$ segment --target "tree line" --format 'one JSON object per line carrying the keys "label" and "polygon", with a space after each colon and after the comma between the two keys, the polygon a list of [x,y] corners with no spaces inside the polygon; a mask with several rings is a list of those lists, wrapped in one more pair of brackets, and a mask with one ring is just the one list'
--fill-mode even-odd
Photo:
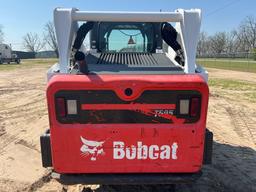
{"label": "tree line", "polygon": [[36,33],[27,33],[23,38],[23,45],[26,50],[31,52],[35,53],[41,50],[47,45],[50,49],[54,51],[57,57],[59,56],[57,42],[55,30],[54,25],[53,23],[49,21],[50,22],[46,23],[44,27],[43,38],[40,38],[38,34]]}
{"label": "tree line", "polygon": [[[33,33],[31,32],[27,33],[23,36],[23,40],[22,45],[26,51],[31,52],[35,54],[47,46],[52,50],[54,51],[57,57],[59,56],[57,42],[55,30],[53,22],[50,22],[50,21],[45,24],[42,37],[40,37],[37,33]],[[3,43],[4,39],[4,34],[2,28],[3,28],[0,24],[0,43]]]}
{"label": "tree line", "polygon": [[197,56],[202,57],[206,57],[219,56],[223,54],[250,53],[255,53],[253,54],[255,57],[256,49],[256,18],[252,16],[248,16],[243,20],[237,28],[230,32],[218,32],[213,35],[209,36],[206,32],[201,32],[199,38],[197,50]]}
{"label": "tree line", "polygon": [[1,44],[4,40],[3,36],[4,38],[4,34],[2,28],[3,28],[1,24],[0,27],[0,42]]}
{"label": "tree line", "polygon": [[[254,58],[256,61],[256,18],[252,16],[248,16],[243,20],[237,28],[229,32],[218,32],[213,35],[209,35],[205,32],[200,32],[199,39],[197,49],[197,57],[210,57],[219,56],[223,54],[249,53],[253,53]],[[47,46],[56,53],[58,58],[58,49],[56,37],[55,30],[53,22],[49,22],[45,24],[43,31],[43,35],[41,39],[37,33],[28,32],[23,38],[23,46],[27,51],[36,53],[41,50]],[[2,27],[0,24],[0,44],[3,40],[3,34]]]}

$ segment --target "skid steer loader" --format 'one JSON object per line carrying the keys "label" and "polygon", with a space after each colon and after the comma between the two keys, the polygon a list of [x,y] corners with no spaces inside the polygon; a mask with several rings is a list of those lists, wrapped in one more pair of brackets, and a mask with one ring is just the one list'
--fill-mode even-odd
{"label": "skid steer loader", "polygon": [[207,83],[208,75],[207,71],[195,62],[196,50],[201,20],[201,11],[197,9],[185,10],[179,9],[174,12],[104,12],[82,11],[77,9],[55,8],[54,13],[54,20],[59,50],[59,62],[51,67],[48,72],[47,98],[50,128],[40,137],[43,167],[52,167],[53,177],[63,184],[172,184],[192,182],[201,177],[203,164],[211,163],[213,135],[206,128],[206,122],[209,92]]}

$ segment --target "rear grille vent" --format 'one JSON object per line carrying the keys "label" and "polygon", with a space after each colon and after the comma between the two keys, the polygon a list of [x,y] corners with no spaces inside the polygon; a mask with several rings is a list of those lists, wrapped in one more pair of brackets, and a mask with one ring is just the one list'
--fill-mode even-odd
{"label": "rear grille vent", "polygon": [[149,66],[158,65],[157,61],[155,59],[151,53],[101,53],[101,54],[97,62],[97,64],[123,64],[128,65],[145,66]]}

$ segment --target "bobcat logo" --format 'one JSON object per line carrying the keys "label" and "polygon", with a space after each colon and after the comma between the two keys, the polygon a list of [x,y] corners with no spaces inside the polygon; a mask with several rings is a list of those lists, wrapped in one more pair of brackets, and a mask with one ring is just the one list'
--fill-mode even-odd
{"label": "bobcat logo", "polygon": [[81,148],[80,149],[81,153],[82,151],[82,155],[88,156],[88,155],[92,156],[90,157],[91,161],[95,161],[97,156],[99,155],[103,155],[105,154],[103,150],[102,145],[103,145],[105,141],[99,141],[101,142],[88,140],[84,138],[81,135],[80,138],[83,144]]}

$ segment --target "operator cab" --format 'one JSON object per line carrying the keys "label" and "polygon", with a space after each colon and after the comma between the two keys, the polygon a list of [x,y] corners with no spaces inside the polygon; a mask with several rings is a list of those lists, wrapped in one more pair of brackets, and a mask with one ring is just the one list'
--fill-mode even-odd
{"label": "operator cab", "polygon": [[[103,74],[113,74],[117,73],[126,74],[161,74],[184,73],[181,60],[173,59],[166,54],[168,46],[163,38],[166,23],[148,22],[88,22],[81,25],[77,32],[77,35],[73,46],[74,50],[81,50],[82,46],[87,47],[89,43],[90,50],[85,51],[85,59],[90,73]],[[85,36],[87,37],[87,41],[82,42]],[[171,24],[167,23],[169,27]],[[81,47],[79,47],[80,43]]]}
{"label": "operator cab", "polygon": [[94,25],[90,37],[91,49],[97,49],[98,52],[116,53],[127,52],[151,53],[155,53],[157,49],[162,49],[161,30],[160,32],[161,24],[159,23],[151,23],[125,22],[127,23],[121,22],[99,22]]}

